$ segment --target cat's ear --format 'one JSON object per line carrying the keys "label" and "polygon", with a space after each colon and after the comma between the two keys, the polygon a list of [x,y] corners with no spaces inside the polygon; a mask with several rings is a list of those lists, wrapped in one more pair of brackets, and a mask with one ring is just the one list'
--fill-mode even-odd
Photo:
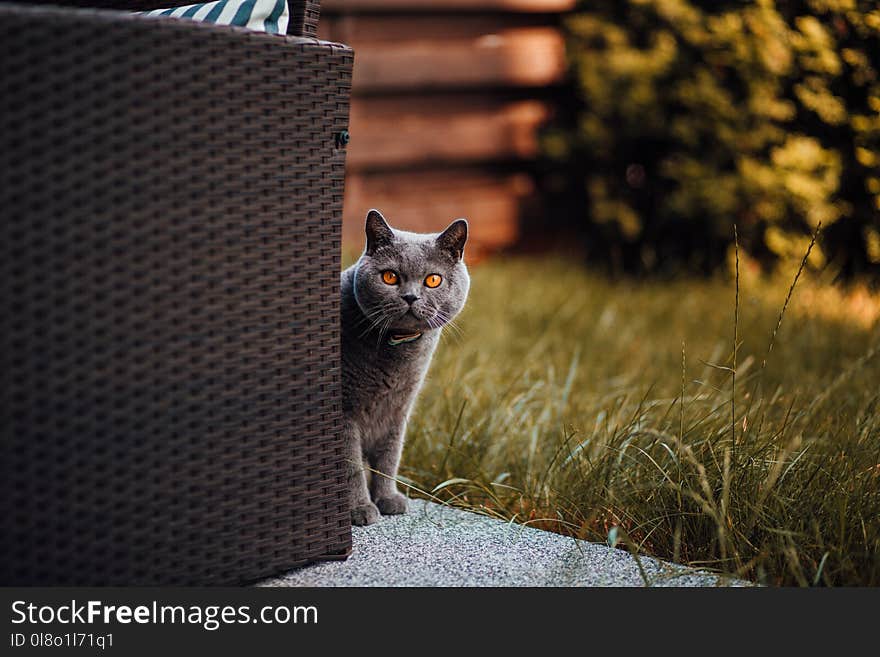
{"label": "cat's ear", "polygon": [[468,234],[468,223],[464,218],[453,221],[437,238],[436,243],[438,247],[447,251],[458,261],[463,257],[463,252]]}
{"label": "cat's ear", "polygon": [[393,241],[393,234],[392,230],[381,213],[378,210],[372,209],[367,213],[365,226],[366,238],[366,253],[371,256],[379,247],[389,244]]}

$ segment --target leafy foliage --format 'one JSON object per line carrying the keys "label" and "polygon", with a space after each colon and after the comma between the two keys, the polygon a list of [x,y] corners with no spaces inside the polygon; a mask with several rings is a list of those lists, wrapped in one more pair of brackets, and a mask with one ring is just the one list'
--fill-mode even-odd
{"label": "leafy foliage", "polygon": [[880,273],[880,8],[869,0],[759,0],[752,2],[689,2],[685,0],[595,0],[566,20],[568,52],[576,90],[571,114],[543,131],[543,151],[556,166],[551,179],[567,178],[568,206],[582,213],[573,219],[584,224],[593,256],[610,258],[620,269],[653,270],[682,265],[706,272],[724,263],[732,243],[735,222],[746,250],[765,266],[801,255],[820,221],[824,229],[809,264],[815,268],[830,263],[845,276]]}

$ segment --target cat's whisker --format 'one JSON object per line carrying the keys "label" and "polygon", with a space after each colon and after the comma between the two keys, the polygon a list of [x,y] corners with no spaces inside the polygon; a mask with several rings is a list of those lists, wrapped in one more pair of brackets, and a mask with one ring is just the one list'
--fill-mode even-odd
{"label": "cat's whisker", "polygon": [[447,339],[459,343],[462,341],[463,337],[460,332],[456,331],[454,327],[449,326],[449,324],[447,324],[442,328],[446,328],[447,326],[453,330],[449,331],[443,331],[440,339]]}
{"label": "cat's whisker", "polygon": [[465,329],[461,328],[456,319],[453,318],[448,320],[447,325],[451,327],[455,333],[461,337],[464,337]]}
{"label": "cat's whisker", "polygon": [[442,330],[444,327],[444,321],[436,311],[435,314],[431,317],[426,320],[429,329],[441,331],[441,337],[443,334]]}
{"label": "cat's whisker", "polygon": [[362,323],[383,314],[385,309],[384,306],[380,306],[367,311],[361,311],[361,317],[357,321],[358,323]]}
{"label": "cat's whisker", "polygon": [[453,330],[443,333],[451,339],[455,341],[460,343],[464,338],[462,330],[456,326],[448,323],[445,325],[449,327]]}
{"label": "cat's whisker", "polygon": [[381,345],[384,340],[385,335],[394,320],[393,316],[388,316],[385,322],[379,331],[379,335],[377,347],[381,347]]}
{"label": "cat's whisker", "polygon": [[369,325],[368,326],[367,331],[369,331],[369,326],[379,318],[383,317],[380,315],[370,316],[364,315],[354,323],[355,328],[359,328],[365,324]]}
{"label": "cat's whisker", "polygon": [[464,331],[457,324],[454,318],[450,317],[446,312],[440,309],[436,309],[436,315],[441,321],[440,326],[450,328],[448,335],[457,340],[461,340],[464,336]]}
{"label": "cat's whisker", "polygon": [[385,302],[367,312],[364,312],[362,317],[357,324],[359,326],[365,322],[369,322],[368,326],[361,333],[358,337],[362,338],[372,331],[380,327],[389,317],[389,312],[395,304],[389,302]]}
{"label": "cat's whisker", "polygon": [[372,319],[369,324],[361,333],[359,337],[363,338],[372,331],[373,331],[380,327],[386,320],[388,316],[381,314]]}
{"label": "cat's whisker", "polygon": [[375,310],[368,313],[363,313],[359,319],[357,320],[356,325],[361,325],[365,323],[373,323],[378,319],[384,317],[384,313]]}
{"label": "cat's whisker", "polygon": [[361,338],[365,337],[370,331],[376,331],[377,335],[377,345],[381,344],[382,337],[387,325],[389,325],[393,318],[383,306],[382,312],[376,313],[376,318],[372,321],[365,331],[361,334]]}
{"label": "cat's whisker", "polygon": [[[441,335],[441,339],[447,339],[455,342],[460,343],[463,339],[461,335],[453,330],[451,331],[444,331]],[[449,326],[448,324],[444,326]]]}

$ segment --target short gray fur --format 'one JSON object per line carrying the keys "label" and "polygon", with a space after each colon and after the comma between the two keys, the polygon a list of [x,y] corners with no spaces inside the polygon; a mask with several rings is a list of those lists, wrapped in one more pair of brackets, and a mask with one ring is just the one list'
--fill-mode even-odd
{"label": "short gray fur", "polygon": [[[467,236],[467,223],[462,219],[456,220],[442,233],[420,234],[392,229],[378,211],[371,209],[366,218],[366,248],[358,261],[341,274],[342,397],[343,431],[349,468],[348,478],[352,524],[372,525],[380,516],[405,513],[407,506],[406,497],[398,493],[395,481],[404,440],[407,420],[424,379],[443,327],[455,318],[465,304],[469,287],[469,276],[463,260],[463,252]],[[425,279],[430,275],[440,275],[441,281],[437,287],[429,288]],[[398,281],[390,285],[383,280],[383,272],[393,272]]]}
{"label": "short gray fur", "polygon": [[[569,537],[419,500],[409,500],[412,508],[408,515],[384,518],[371,527],[353,527],[353,552],[346,561],[320,563],[292,571],[285,575],[262,582],[261,586],[490,586],[646,586],[636,560],[626,551]],[[747,586],[751,583],[642,556],[641,561],[649,586],[709,587]]]}

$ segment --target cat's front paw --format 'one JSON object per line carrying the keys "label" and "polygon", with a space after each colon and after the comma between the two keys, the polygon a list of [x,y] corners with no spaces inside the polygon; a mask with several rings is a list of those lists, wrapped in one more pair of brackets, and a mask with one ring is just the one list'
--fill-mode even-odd
{"label": "cat's front paw", "polygon": [[403,495],[399,493],[393,493],[392,495],[380,498],[376,500],[376,505],[382,515],[397,515],[406,513],[407,509],[407,498]]}
{"label": "cat's front paw", "polygon": [[379,511],[374,503],[368,502],[367,503],[353,508],[351,510],[351,521],[353,525],[360,526],[370,525],[378,521],[380,516]]}

